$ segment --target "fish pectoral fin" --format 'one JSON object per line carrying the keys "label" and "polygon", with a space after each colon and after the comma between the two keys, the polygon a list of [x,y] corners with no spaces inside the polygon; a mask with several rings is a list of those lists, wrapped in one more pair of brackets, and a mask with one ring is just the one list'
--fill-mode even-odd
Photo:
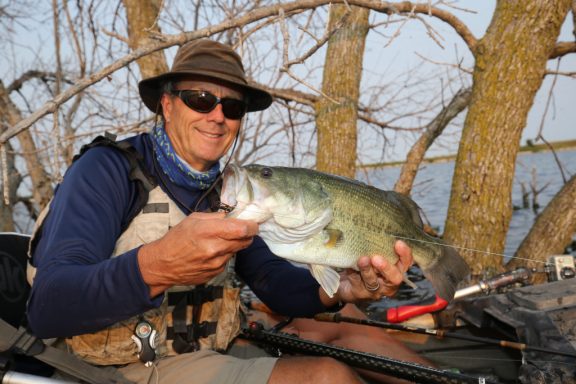
{"label": "fish pectoral fin", "polygon": [[343,239],[343,233],[341,230],[337,229],[326,228],[325,230],[324,228],[324,234],[326,238],[325,242],[324,243],[327,248],[334,248],[338,246],[341,242]]}
{"label": "fish pectoral fin", "polygon": [[310,264],[309,268],[313,276],[318,282],[324,291],[332,298],[337,291],[340,281],[340,275],[335,270],[330,267],[324,265],[314,264]]}

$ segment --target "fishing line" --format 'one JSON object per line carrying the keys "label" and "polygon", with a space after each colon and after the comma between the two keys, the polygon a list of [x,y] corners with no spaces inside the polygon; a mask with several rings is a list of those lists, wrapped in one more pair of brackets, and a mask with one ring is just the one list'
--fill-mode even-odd
{"label": "fishing line", "polygon": [[201,196],[197,201],[193,210],[193,212],[198,212],[199,206],[202,201],[218,186],[220,181],[223,179],[223,175],[233,156],[234,155],[239,138],[240,128],[238,130],[235,137],[230,155],[226,161],[221,171],[216,179],[210,186]]}
{"label": "fishing line", "polygon": [[399,239],[406,240],[414,241],[423,243],[440,245],[459,249],[473,252],[482,253],[486,255],[501,256],[507,258],[511,258],[528,261],[536,262],[544,264],[548,264],[544,261],[542,261],[520,257],[507,255],[502,253],[498,253],[486,251],[479,250],[471,248],[447,244],[436,243],[432,241],[429,241],[400,236],[394,234],[390,234]]}
{"label": "fishing line", "polygon": [[[431,360],[440,359],[438,358],[446,359],[448,358],[455,361],[463,361],[494,362],[516,363],[521,365],[524,359],[485,357],[463,356],[462,353],[454,354],[454,351],[443,351],[440,349],[430,349],[428,350],[422,350],[414,354],[416,356],[424,356]],[[566,361],[547,359],[529,359],[533,363],[562,365],[570,368],[574,363],[570,361]],[[486,344],[485,348],[494,348],[493,345]],[[476,345],[475,348],[482,348],[482,345]]]}

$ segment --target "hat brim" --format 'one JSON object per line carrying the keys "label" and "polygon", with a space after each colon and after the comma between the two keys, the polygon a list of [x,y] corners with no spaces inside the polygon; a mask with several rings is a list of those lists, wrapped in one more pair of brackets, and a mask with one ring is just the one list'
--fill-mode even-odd
{"label": "hat brim", "polygon": [[155,113],[161,112],[160,99],[163,93],[162,87],[165,82],[185,78],[195,77],[205,78],[220,83],[224,83],[229,85],[234,88],[238,89],[243,93],[247,103],[247,112],[251,112],[263,110],[269,107],[272,102],[272,96],[266,91],[255,86],[249,85],[238,81],[234,78],[221,74],[217,77],[213,76],[213,72],[193,71],[189,71],[185,72],[170,72],[140,81],[139,86],[139,92],[142,100],[148,109]]}

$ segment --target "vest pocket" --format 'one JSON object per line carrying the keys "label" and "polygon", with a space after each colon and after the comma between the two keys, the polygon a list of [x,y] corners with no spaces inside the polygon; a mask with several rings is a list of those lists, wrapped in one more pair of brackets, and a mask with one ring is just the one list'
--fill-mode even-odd
{"label": "vest pocket", "polygon": [[99,365],[122,364],[132,363],[138,361],[136,344],[131,338],[133,330],[128,327],[129,320],[125,326],[121,324],[117,324],[104,330],[95,333],[76,336],[65,340],[75,355],[92,364]]}

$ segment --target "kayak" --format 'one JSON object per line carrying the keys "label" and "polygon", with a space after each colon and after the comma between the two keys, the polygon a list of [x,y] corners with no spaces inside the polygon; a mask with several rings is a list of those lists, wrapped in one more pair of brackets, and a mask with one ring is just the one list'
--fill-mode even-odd
{"label": "kayak", "polygon": [[[338,349],[318,343],[303,343],[292,335],[277,341],[283,347],[275,347],[277,352],[284,348],[293,353],[323,354],[339,358],[351,365],[362,359],[362,369],[373,368],[379,372],[400,377],[422,377],[433,376],[433,380],[422,379],[416,382],[469,382],[468,378],[481,378],[486,382],[535,384],[540,383],[576,383],[576,280],[568,279],[536,285],[518,286],[522,279],[516,277],[511,279],[509,274],[502,280],[510,283],[505,290],[496,290],[491,281],[482,286],[465,288],[452,304],[438,301],[425,280],[410,276],[423,290],[401,289],[396,298],[364,306],[365,320],[373,321],[372,326],[387,326],[390,334],[433,363],[434,369],[391,360],[381,356],[370,356],[360,351]],[[53,367],[40,362],[42,354],[36,355],[36,359],[18,355],[17,362],[24,362],[33,369],[21,371],[4,362],[15,358],[10,346],[14,339],[8,336],[22,321],[28,289],[25,276],[26,253],[29,236],[11,233],[0,233],[0,337],[0,383],[58,383],[37,371],[50,372]],[[282,319],[268,312],[265,306],[252,305],[247,312],[247,324],[257,321],[265,323],[265,328],[282,333],[272,327]],[[243,303],[257,302],[255,296],[245,289],[242,298]],[[302,349],[294,348],[296,344],[303,344]]]}

